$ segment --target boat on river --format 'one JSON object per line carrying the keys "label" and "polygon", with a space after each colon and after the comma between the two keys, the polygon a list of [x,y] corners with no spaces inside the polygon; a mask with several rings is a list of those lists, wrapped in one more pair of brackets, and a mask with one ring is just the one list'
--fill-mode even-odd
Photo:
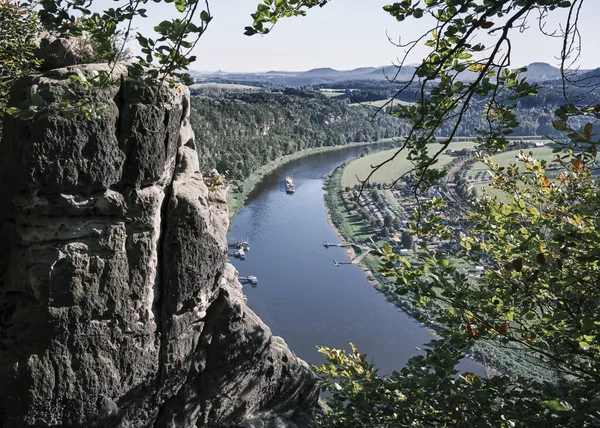
{"label": "boat on river", "polygon": [[243,248],[241,248],[237,251],[235,251],[234,256],[234,257],[239,258],[242,260],[246,259],[245,258],[245,252]]}
{"label": "boat on river", "polygon": [[295,186],[293,178],[290,176],[286,176],[286,183],[285,181],[286,188],[286,192],[289,194],[293,194],[295,191]]}
{"label": "boat on river", "polygon": [[239,281],[245,283],[249,283],[252,285],[256,285],[258,284],[258,280],[256,276],[252,275],[247,275],[249,276],[238,277]]}
{"label": "boat on river", "polygon": [[249,251],[250,249],[249,243],[248,240],[243,240],[235,242],[231,243],[228,243],[228,246],[231,248],[241,249],[245,251]]}

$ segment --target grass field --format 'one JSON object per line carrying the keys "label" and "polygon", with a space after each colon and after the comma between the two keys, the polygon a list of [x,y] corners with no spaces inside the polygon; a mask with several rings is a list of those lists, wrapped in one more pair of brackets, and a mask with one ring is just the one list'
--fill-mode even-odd
{"label": "grass field", "polygon": [[337,97],[345,94],[345,90],[327,90],[321,89],[320,92],[323,95],[330,98]]}
{"label": "grass field", "polygon": [[[364,106],[380,108],[389,103],[391,99],[383,99],[381,100],[352,103],[348,105],[352,107],[357,106]],[[394,100],[392,105],[398,105],[396,104],[405,105],[410,105],[414,103],[412,103],[399,100]],[[386,106],[388,107],[392,104],[390,104]]]}
{"label": "grass field", "polygon": [[[343,186],[353,186],[359,183],[359,179],[365,179],[372,169],[372,165],[379,164],[394,154],[397,149],[390,150],[379,152],[354,160],[345,168],[342,179]],[[406,154],[400,154],[398,158],[380,168],[370,179],[371,183],[383,183],[388,184],[410,169],[412,165],[406,158]],[[460,150],[466,148],[472,148],[476,145],[472,142],[458,142],[452,144],[452,150]],[[449,163],[454,157],[442,153],[436,166],[439,167]],[[442,147],[436,144],[432,144],[429,148],[429,153],[433,154]]]}
{"label": "grass field", "polygon": [[190,86],[191,89],[216,89],[237,91],[240,90],[264,90],[264,88],[254,86],[238,84],[213,83],[212,83],[198,83]]}
{"label": "grass field", "polygon": [[[552,152],[552,147],[544,147],[520,150],[514,150],[497,154],[492,156],[493,161],[503,166],[507,166],[512,163],[516,163],[517,155],[522,151],[526,153],[532,152],[535,159],[547,161],[549,163],[554,159],[554,155]],[[488,170],[487,166],[481,162],[476,162],[469,171],[475,173]]]}

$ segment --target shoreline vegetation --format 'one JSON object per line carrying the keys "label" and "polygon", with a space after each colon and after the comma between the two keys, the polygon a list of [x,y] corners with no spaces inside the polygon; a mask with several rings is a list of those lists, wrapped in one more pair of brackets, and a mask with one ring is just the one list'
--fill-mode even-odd
{"label": "shoreline vegetation", "polygon": [[[340,163],[325,179],[323,188],[326,218],[340,239],[349,242],[356,242],[366,236],[376,234],[376,228],[367,224],[353,225],[349,220],[350,207],[346,206],[347,201],[343,198],[344,187],[342,179],[345,168],[357,158]],[[230,186],[227,196],[230,223],[245,206],[248,197],[260,182],[263,177],[288,163],[313,154],[335,151],[351,147],[369,146],[397,141],[396,137],[381,140],[305,149],[282,157],[261,167],[240,183],[233,184],[243,191],[233,191]],[[466,356],[484,365],[486,372],[518,374],[532,377],[537,374],[527,369],[527,360],[534,358],[518,350],[506,348],[494,343],[481,343]],[[395,293],[388,279],[378,272],[379,258],[369,254],[357,263],[364,271],[367,278],[374,288],[383,294],[389,302],[405,312],[435,336],[444,327],[432,323],[423,312]],[[350,260],[361,255],[362,250],[351,246],[346,249]],[[549,380],[554,379],[554,373],[547,372],[542,375]],[[373,152],[369,156],[374,155],[379,152]]]}
{"label": "shoreline vegetation", "polygon": [[289,155],[283,156],[259,168],[236,187],[241,188],[243,191],[234,191],[230,185],[227,194],[227,202],[229,210],[229,217],[230,223],[244,207],[248,197],[260,182],[264,176],[283,166],[288,163],[313,154],[329,152],[353,147],[368,146],[386,143],[393,143],[397,140],[394,138],[386,138],[377,141],[359,142],[350,143],[343,145],[329,146],[304,149]]}
{"label": "shoreline vegetation", "polygon": [[[358,242],[364,239],[365,235],[375,234],[376,229],[365,222],[358,223],[352,220],[350,214],[351,208],[343,195],[345,190],[342,180],[344,171],[355,159],[351,159],[340,164],[328,175],[324,183],[324,198],[327,220],[342,241],[351,242]],[[540,371],[534,357],[520,350],[508,348],[499,343],[489,341],[479,343],[465,356],[483,365],[487,373],[502,373],[532,377],[544,378],[549,381],[556,381],[556,374],[548,370]],[[390,279],[383,276],[378,270],[379,258],[369,254],[357,263],[362,268],[371,284],[386,297],[389,302],[405,312],[436,336],[443,326],[430,321],[425,313],[394,292]],[[360,255],[361,250],[357,247],[348,247],[348,255],[351,260],[355,257]]]}
{"label": "shoreline vegetation", "polygon": [[[326,179],[324,185],[324,193],[326,217],[328,222],[342,241],[352,242],[356,241],[357,235],[350,224],[347,220],[347,211],[341,196],[343,189],[341,182],[344,169],[354,160],[349,160],[336,167]],[[397,306],[408,314],[412,318],[418,321],[433,332],[437,329],[425,320],[420,312],[406,301],[391,293],[390,288],[382,286],[386,280],[378,271],[377,266],[379,262],[376,256],[368,255],[357,264],[363,269],[369,281],[376,289],[384,294],[389,301]],[[354,247],[350,246],[347,250],[350,260],[361,254]],[[364,225],[367,229],[372,227]]]}

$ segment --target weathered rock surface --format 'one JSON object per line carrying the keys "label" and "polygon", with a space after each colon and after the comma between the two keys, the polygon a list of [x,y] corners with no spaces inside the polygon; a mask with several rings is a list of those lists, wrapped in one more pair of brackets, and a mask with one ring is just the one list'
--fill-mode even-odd
{"label": "weathered rock surface", "polygon": [[116,83],[99,91],[93,100],[107,105],[105,113],[93,120],[69,118],[56,114],[39,115],[29,122],[6,117],[0,157],[0,427],[209,427],[240,423],[253,417],[314,407],[318,394],[313,373],[245,304],[236,271],[227,262],[227,209],[224,191],[209,191],[199,170],[194,138],[189,122],[189,96],[186,88],[163,86],[155,97],[154,91],[125,81],[126,68],[95,64],[59,68],[21,81],[12,93],[11,105],[26,109],[37,92],[50,107],[62,97],[73,73],[90,76],[102,71],[111,72]]}
{"label": "weathered rock surface", "polygon": [[94,62],[97,56],[89,40],[85,37],[65,37],[58,34],[47,32],[41,32],[37,38],[35,45],[34,54],[36,58],[42,60],[42,62],[39,68],[44,71],[79,64]]}

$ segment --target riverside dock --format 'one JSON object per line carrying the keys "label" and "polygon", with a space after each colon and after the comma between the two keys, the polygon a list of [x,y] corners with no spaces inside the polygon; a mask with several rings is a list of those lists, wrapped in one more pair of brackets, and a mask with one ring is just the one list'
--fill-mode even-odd
{"label": "riverside dock", "polygon": [[245,251],[249,251],[251,249],[247,240],[243,240],[233,243],[228,243],[228,247],[230,248],[234,248],[241,249]]}
{"label": "riverside dock", "polygon": [[355,247],[365,251],[370,251],[373,249],[367,245],[355,243],[345,242],[338,243],[324,242],[323,246],[326,248],[333,247]]}
{"label": "riverside dock", "polygon": [[326,248],[331,247],[346,247],[356,245],[354,244],[345,242],[339,243],[334,243],[326,242],[322,245]]}
{"label": "riverside dock", "polygon": [[357,264],[371,252],[374,249],[364,244],[348,243],[349,242],[334,243],[326,242],[322,245],[326,248],[331,247],[354,247],[362,250],[362,253],[357,256],[353,259],[349,261],[338,261],[334,259],[333,262],[337,268],[341,266],[339,265],[346,264]]}
{"label": "riverside dock", "polygon": [[239,281],[256,285],[258,282],[258,280],[256,276],[252,275],[247,275],[249,276],[239,277],[238,276]]}

